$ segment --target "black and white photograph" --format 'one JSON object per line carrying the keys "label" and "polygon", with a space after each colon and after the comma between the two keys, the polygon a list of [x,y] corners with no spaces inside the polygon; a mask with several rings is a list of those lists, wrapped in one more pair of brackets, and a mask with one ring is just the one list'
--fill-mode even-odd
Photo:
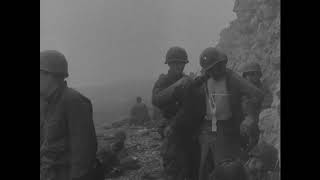
{"label": "black and white photograph", "polygon": [[40,180],[281,180],[280,125],[280,45],[281,0],[40,0]]}

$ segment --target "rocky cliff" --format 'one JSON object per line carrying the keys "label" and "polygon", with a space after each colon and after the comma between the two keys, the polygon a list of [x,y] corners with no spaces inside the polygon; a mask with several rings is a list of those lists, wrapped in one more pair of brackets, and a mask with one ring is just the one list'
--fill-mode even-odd
{"label": "rocky cliff", "polygon": [[273,93],[273,102],[272,107],[261,112],[259,126],[262,132],[260,140],[270,143],[280,150],[280,0],[236,0],[233,9],[237,16],[235,20],[230,23],[229,27],[221,31],[220,35],[220,39],[217,47],[226,52],[229,58],[229,66],[237,72],[242,65],[242,64],[253,61],[258,62],[262,67],[263,75],[262,79],[264,84],[268,86]]}

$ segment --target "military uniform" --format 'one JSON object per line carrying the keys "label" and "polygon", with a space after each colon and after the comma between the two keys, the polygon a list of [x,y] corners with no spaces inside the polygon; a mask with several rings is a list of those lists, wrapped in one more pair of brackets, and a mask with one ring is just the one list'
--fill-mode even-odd
{"label": "military uniform", "polygon": [[[154,105],[160,109],[164,118],[160,130],[164,135],[164,129],[169,127],[172,122],[169,121],[174,118],[174,117],[181,107],[180,103],[175,99],[170,99],[169,102],[161,103],[161,97],[157,94],[161,91],[165,89],[176,82],[185,75],[174,76],[166,75],[162,74],[156,82],[153,89],[152,96],[152,101]],[[183,178],[181,174],[183,166],[184,157],[183,157],[182,153],[174,139],[171,135],[165,135],[162,146],[161,150],[161,154],[163,162],[163,166],[165,174],[172,177],[172,179],[181,179]]]}
{"label": "military uniform", "polygon": [[[227,89],[228,93],[230,96],[228,100],[232,114],[231,118],[224,120],[217,120],[216,125],[216,132],[213,136],[207,137],[207,140],[202,140],[201,147],[213,146],[210,148],[215,151],[210,153],[212,154],[215,166],[225,159],[236,159],[240,157],[240,124],[244,118],[244,116],[241,105],[241,97],[247,95],[252,98],[253,97],[261,98],[261,92],[251,84],[239,76],[233,71],[228,69],[226,77]],[[207,103],[206,102],[206,94],[207,88],[205,84],[202,87],[203,100],[203,104]],[[204,121],[204,126],[210,126],[213,124]],[[211,129],[211,127],[207,127],[207,129]]]}
{"label": "military uniform", "polygon": [[[191,178],[189,174],[191,172],[189,169],[191,155],[192,151],[187,152],[186,148],[186,144],[177,134],[176,129],[171,129],[174,131],[169,134],[165,134],[165,135],[161,150],[161,154],[163,162],[164,173],[168,176],[168,179],[183,179],[187,177]],[[176,117],[183,112],[181,112],[182,109],[181,102],[174,98],[173,97],[166,102],[162,102],[162,96],[159,95],[161,91],[167,88],[182,78],[187,76],[183,74],[178,76],[172,76],[169,74],[165,75],[161,74],[154,86],[152,96],[152,100],[154,105],[160,109],[164,119],[161,129],[162,133],[165,128],[171,128],[175,125]],[[194,145],[193,141],[189,139],[190,148]]]}
{"label": "military uniform", "polygon": [[160,128],[160,134],[164,135],[161,153],[164,171],[167,180],[181,180],[190,179],[192,170],[197,169],[192,167],[193,161],[191,163],[193,151],[192,152],[193,143],[193,139],[189,137],[183,137],[184,132],[186,129],[184,123],[185,120],[189,121],[185,116],[184,108],[182,107],[183,103],[186,106],[190,106],[190,103],[185,103],[181,102],[186,98],[181,99],[177,89],[191,80],[191,78],[183,74],[181,71],[185,67],[180,65],[188,63],[188,57],[185,49],[176,46],[171,48],[167,51],[165,64],[168,64],[170,68],[167,75],[162,74],[155,84],[152,93],[152,104],[161,110],[164,120]]}
{"label": "military uniform", "polygon": [[[211,47],[204,50],[200,56],[200,65],[203,67],[202,71],[212,75],[214,77],[208,79],[207,83],[203,84],[202,90],[203,92],[203,105],[208,101],[215,107],[214,117],[211,123],[207,125],[212,126],[212,130],[217,132],[210,136],[212,137],[203,139],[201,147],[206,147],[206,144],[212,144],[210,149],[212,150],[214,165],[215,170],[220,169],[224,165],[224,161],[229,160],[233,161],[240,158],[241,151],[240,144],[241,137],[240,134],[240,125],[244,118],[244,115],[241,102],[243,97],[245,96],[249,97],[252,102],[257,102],[264,96],[260,90],[230,69],[224,68],[228,60],[226,55],[215,48]],[[206,173],[201,180],[209,178]],[[230,172],[230,175],[235,176],[234,172]],[[218,64],[221,66],[216,66]],[[214,69],[215,67],[219,68]]]}
{"label": "military uniform", "polygon": [[[249,127],[249,128],[246,135],[243,135],[242,143],[244,148],[243,150],[246,151],[243,153],[246,153],[258,142],[259,138],[260,131],[258,127],[259,116],[262,106],[262,100],[260,100],[256,102],[252,102],[248,97],[244,97],[242,100],[242,106],[244,113],[245,119],[243,123],[247,123]],[[261,90],[264,90],[261,88],[261,84],[255,86]],[[244,155],[244,160],[247,160],[246,154],[242,154]],[[250,123],[249,125],[250,121],[252,121],[251,124]]]}
{"label": "military uniform", "polygon": [[98,171],[99,165],[96,159],[97,143],[93,120],[92,117],[92,105],[89,99],[88,99],[73,89],[67,87],[66,83],[56,89],[52,94],[45,98],[46,106],[41,114],[40,125],[40,179],[47,180],[67,180],[80,178],[83,179],[103,179],[101,172]]}

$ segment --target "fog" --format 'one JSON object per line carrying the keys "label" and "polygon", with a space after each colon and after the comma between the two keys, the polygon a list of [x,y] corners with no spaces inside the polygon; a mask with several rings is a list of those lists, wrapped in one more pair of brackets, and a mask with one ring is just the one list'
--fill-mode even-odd
{"label": "fog", "polygon": [[235,18],[235,14],[232,12],[234,1],[228,0],[114,0],[40,0],[40,50],[53,49],[61,51],[68,58],[70,75],[68,81],[73,86],[86,86],[103,84],[123,80],[139,80],[154,79],[158,77],[160,73],[167,73],[167,67],[164,63],[165,53],[170,46],[181,46],[187,50],[190,62],[186,67],[186,72],[199,71],[199,56],[202,50],[209,46],[214,46],[219,39],[219,34],[222,29],[228,26],[229,22]]}

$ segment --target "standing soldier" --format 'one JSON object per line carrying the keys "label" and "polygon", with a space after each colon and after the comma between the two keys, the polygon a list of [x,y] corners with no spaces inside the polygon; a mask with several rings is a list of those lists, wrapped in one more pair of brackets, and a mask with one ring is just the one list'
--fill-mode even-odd
{"label": "standing soldier", "polygon": [[97,144],[96,135],[92,115],[92,105],[89,99],[82,95],[78,92],[68,87],[65,80],[68,76],[68,66],[64,55],[59,52],[52,50],[40,52],[40,97],[45,101],[46,106],[41,114],[42,122],[40,129],[41,134],[40,141],[40,179],[43,180],[98,180],[103,179],[103,172],[99,170],[101,167],[96,158]]}
{"label": "standing soldier", "polygon": [[[240,124],[244,118],[241,103],[242,97],[246,96],[254,102],[258,101],[263,97],[263,93],[257,88],[231,70],[226,68],[226,65],[228,60],[226,55],[215,48],[211,47],[205,49],[200,56],[200,63],[203,72],[209,76],[208,80],[204,83],[203,90],[206,98],[208,113],[207,111],[208,122],[204,121],[203,125],[206,130],[201,133],[206,135],[200,136],[201,150],[201,159],[207,159],[209,152],[214,162],[214,168],[218,170],[221,168],[227,170],[223,172],[229,172],[230,177],[235,177],[234,175],[239,173],[229,166],[224,162],[229,161],[239,164],[237,160],[240,158]],[[199,180],[207,179],[208,175],[206,174]],[[208,129],[212,131],[208,134]],[[206,128],[205,126],[210,126]],[[201,163],[206,163],[202,161]]]}
{"label": "standing soldier", "polygon": [[162,131],[165,137],[164,138],[162,146],[161,153],[163,164],[164,172],[167,180],[184,180],[187,175],[186,165],[185,161],[187,157],[185,153],[185,150],[178,146],[176,141],[172,134],[176,134],[172,132],[173,120],[177,113],[181,109],[181,105],[177,99],[174,95],[175,88],[187,82],[190,78],[183,73],[184,67],[188,62],[188,58],[185,49],[178,47],[172,47],[167,51],[165,63],[169,65],[169,70],[166,75],[162,74],[160,76],[153,88],[152,95],[152,104],[160,109],[162,114],[165,119],[161,127],[160,131]]}
{"label": "standing soldier", "polygon": [[242,76],[243,78],[247,80],[266,94],[265,98],[260,100],[261,101],[254,102],[250,101],[250,99],[246,97],[243,98],[243,104],[242,104],[244,112],[245,119],[242,124],[241,127],[245,133],[244,136],[244,141],[246,145],[245,148],[245,152],[248,152],[258,143],[259,137],[260,132],[258,126],[259,119],[259,115],[261,111],[263,108],[267,108],[272,100],[272,94],[269,93],[267,88],[263,87],[261,80],[262,74],[261,68],[259,64],[255,62],[249,62],[251,63],[243,64],[245,65],[241,68]]}

